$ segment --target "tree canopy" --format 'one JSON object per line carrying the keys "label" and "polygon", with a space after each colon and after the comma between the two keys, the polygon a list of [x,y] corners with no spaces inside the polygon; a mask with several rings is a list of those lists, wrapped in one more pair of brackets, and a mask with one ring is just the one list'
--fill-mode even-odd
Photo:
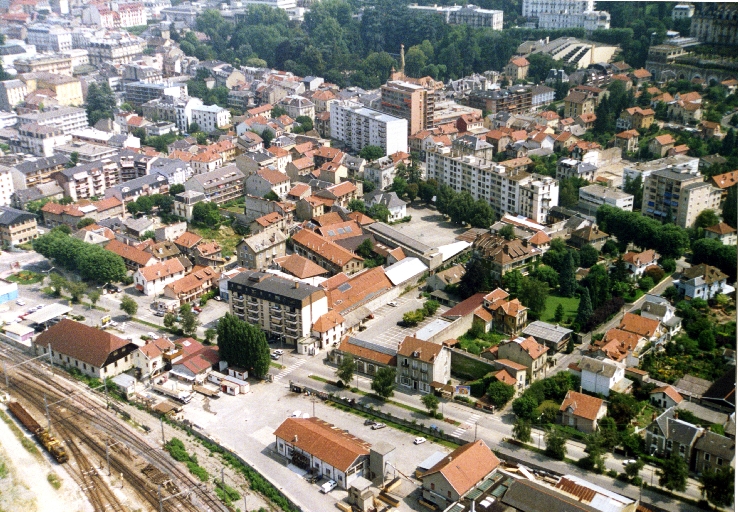
{"label": "tree canopy", "polygon": [[270,364],[270,350],[264,333],[259,327],[250,324],[228,313],[220,319],[217,326],[218,344],[220,357],[231,365],[238,366],[248,369],[256,377],[264,377],[268,372]]}

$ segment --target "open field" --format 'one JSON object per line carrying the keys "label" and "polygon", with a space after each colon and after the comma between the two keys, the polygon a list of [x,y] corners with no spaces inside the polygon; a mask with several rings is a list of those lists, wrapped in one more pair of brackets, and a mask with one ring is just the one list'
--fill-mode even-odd
{"label": "open field", "polygon": [[549,295],[546,301],[546,308],[541,316],[541,320],[547,322],[554,322],[555,312],[559,304],[562,304],[564,309],[564,321],[567,321],[571,317],[573,321],[576,316],[579,303],[579,299],[574,297],[575,298],[558,297],[560,296]]}

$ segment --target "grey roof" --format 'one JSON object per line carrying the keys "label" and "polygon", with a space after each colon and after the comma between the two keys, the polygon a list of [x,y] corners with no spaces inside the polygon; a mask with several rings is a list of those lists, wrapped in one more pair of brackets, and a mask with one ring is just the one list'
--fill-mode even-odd
{"label": "grey roof", "polygon": [[599,360],[588,357],[583,357],[579,365],[582,371],[586,371],[602,375],[609,378],[613,377],[619,366],[611,362],[603,360]]}
{"label": "grey roof", "polygon": [[151,164],[150,174],[158,174],[162,176],[169,177],[181,170],[189,168],[189,164],[180,159],[158,158]]}
{"label": "grey roof", "polygon": [[126,227],[128,229],[139,233],[154,225],[154,221],[146,217],[142,217],[137,219],[130,218],[125,220],[123,223]]}
{"label": "grey roof", "polygon": [[24,205],[29,202],[60,194],[63,194],[63,189],[55,182],[50,182],[43,184],[26,189],[18,190],[14,193],[17,201]]}
{"label": "grey roof", "polygon": [[296,287],[296,282],[269,273],[252,271],[246,271],[234,277],[229,281],[228,287],[230,291],[233,285],[239,285],[244,286],[250,289],[302,301],[309,297],[314,293],[323,291],[322,289],[311,285],[300,282],[298,287]]}
{"label": "grey roof", "polygon": [[42,112],[36,112],[19,115],[19,120],[21,119],[32,122],[36,122],[46,120],[53,120],[61,116],[73,113],[83,114],[87,115],[85,109],[74,107],[62,107]]}
{"label": "grey roof", "polygon": [[398,231],[385,223],[376,222],[366,226],[365,230],[378,234],[391,240],[402,247],[406,247],[419,253],[423,254],[432,250],[432,247],[425,244]]}
{"label": "grey roof", "polygon": [[557,325],[555,325],[540,321],[535,321],[527,326],[522,332],[527,336],[532,336],[537,339],[539,338],[548,341],[559,342],[568,335],[570,335],[573,331]]}
{"label": "grey roof", "polygon": [[671,180],[680,182],[684,181],[693,180],[696,178],[700,177],[700,175],[696,173],[688,172],[680,172],[667,168],[665,169],[657,170],[652,173],[652,176],[657,176],[667,178]]}
{"label": "grey roof", "polygon": [[706,431],[695,443],[695,449],[702,451],[721,458],[727,461],[732,461],[735,455],[735,441],[726,437],[710,431]]}
{"label": "grey roof", "polygon": [[549,512],[553,510],[557,512],[599,512],[599,510],[586,504],[572,498],[561,493],[551,491],[550,488],[534,482],[526,480],[514,480],[501,500],[505,504],[521,512]]}
{"label": "grey roof", "polygon": [[675,419],[674,416],[677,411],[676,407],[671,407],[662,413],[655,421],[659,427],[665,438],[684,445],[691,446],[696,438],[703,429],[694,425],[683,420]]}
{"label": "grey roof", "polygon": [[493,147],[492,145],[486,142],[483,138],[470,135],[465,135],[454,140],[452,144],[456,146],[462,146],[465,148],[473,150],[478,150],[489,149]]}
{"label": "grey roof", "polygon": [[35,219],[35,215],[25,211],[19,210],[5,206],[0,206],[0,226],[7,226]]}
{"label": "grey roof", "polygon": [[243,244],[247,245],[251,250],[253,252],[258,254],[263,251],[271,248],[276,245],[285,243],[288,237],[278,230],[267,230],[243,239],[240,245]]}
{"label": "grey roof", "polygon": [[[142,176],[111,187],[106,190],[116,190],[122,193],[128,188],[128,192],[135,191],[142,189],[146,186],[150,186],[167,180],[164,177],[158,174],[150,174],[148,175]],[[108,197],[109,194],[105,193]]]}
{"label": "grey roof", "polygon": [[678,410],[685,410],[690,412],[702,421],[711,423],[712,424],[719,424],[724,425],[728,420],[728,414],[711,409],[692,401],[687,400],[683,400],[676,406]]}
{"label": "grey roof", "polygon": [[400,199],[395,192],[384,192],[380,190],[378,191],[374,191],[364,196],[365,201],[372,204],[381,203],[389,209],[405,206],[407,204]]}
{"label": "grey roof", "polygon": [[711,386],[712,382],[688,374],[679,379],[673,386],[681,393],[697,397],[701,397]]}
{"label": "grey roof", "polygon": [[[193,176],[190,180],[193,180],[197,182],[204,188],[212,184],[212,182],[216,180],[220,182],[229,182],[244,178],[245,176],[235,165],[229,164],[213,171]],[[234,173],[234,176],[228,177],[228,175]]]}
{"label": "grey roof", "polygon": [[70,161],[69,156],[62,154],[56,154],[49,157],[44,157],[33,160],[28,160],[13,166],[19,171],[24,174],[28,174],[39,170],[48,169],[60,165],[64,165]]}
{"label": "grey roof", "polygon": [[108,163],[106,160],[102,160],[84,164],[80,164],[76,166],[69,168],[64,169],[59,172],[68,178],[72,178],[78,173],[85,172],[89,172],[98,169],[102,168],[103,164]]}

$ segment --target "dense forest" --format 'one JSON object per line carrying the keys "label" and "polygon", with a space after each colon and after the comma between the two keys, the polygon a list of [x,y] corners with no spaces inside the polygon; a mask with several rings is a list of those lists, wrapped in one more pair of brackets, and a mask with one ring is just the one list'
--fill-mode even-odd
{"label": "dense forest", "polygon": [[[520,21],[520,2],[505,0],[475,0],[480,7],[498,9],[505,11],[505,31],[446,25],[438,15],[410,11],[405,1],[381,0],[360,3],[344,0],[323,0],[312,7],[302,23],[290,21],[284,11],[261,6],[252,6],[244,22],[234,25],[214,10],[205,11],[198,19],[197,30],[206,34],[210,40],[200,43],[194,33],[176,35],[184,52],[201,60],[218,59],[237,65],[264,65],[293,72],[298,75],[319,75],[343,87],[351,85],[374,89],[385,82],[392,67],[398,67],[400,43],[406,50],[406,71],[409,76],[430,76],[439,80],[456,79],[474,72],[502,69],[522,41],[565,36],[586,37],[582,28],[555,31],[515,28]],[[598,7],[612,12],[612,30],[594,32],[589,38],[603,43],[620,44],[623,50],[620,56],[635,68],[644,65],[649,44],[661,42],[670,28],[688,32],[688,25],[675,26],[669,15],[673,2],[598,2]],[[553,61],[539,57],[538,69],[547,70]],[[533,79],[541,79],[541,73],[533,73]]]}

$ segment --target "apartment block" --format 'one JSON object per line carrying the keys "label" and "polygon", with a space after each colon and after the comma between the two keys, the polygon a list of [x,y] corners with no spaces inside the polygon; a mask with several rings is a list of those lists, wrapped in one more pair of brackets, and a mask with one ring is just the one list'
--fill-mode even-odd
{"label": "apartment block", "polygon": [[558,181],[550,177],[541,176],[514,169],[509,170],[493,161],[462,154],[447,148],[427,154],[427,176],[449,186],[458,192],[465,191],[469,192],[475,200],[480,198],[488,201],[499,217],[507,213],[522,215],[539,223],[546,223],[550,208],[558,205],[559,189]]}
{"label": "apartment block", "polygon": [[168,96],[178,99],[186,98],[188,93],[186,83],[179,84],[168,82],[154,83],[140,82],[126,83],[124,87],[126,101],[134,106],[141,106],[145,103]]}
{"label": "apartment block", "polygon": [[652,173],[644,181],[642,215],[660,220],[672,219],[674,223],[684,228],[692,227],[699,213],[706,209],[719,210],[721,191],[708,182],[704,181],[703,176],[697,172],[685,170],[664,169]]}
{"label": "apartment block", "polygon": [[9,111],[13,110],[17,105],[23,103],[28,92],[27,86],[22,80],[13,79],[15,80],[0,81],[0,110]]}
{"label": "apartment block", "polygon": [[165,94],[163,97],[150,100],[142,105],[143,116],[149,120],[157,118],[162,121],[166,121],[174,123],[181,132],[189,132],[189,127],[193,120],[193,116],[192,112],[194,108],[204,105],[201,99],[185,96],[180,98],[181,90],[178,90],[175,96]]}
{"label": "apartment block", "polygon": [[686,171],[693,174],[698,173],[699,167],[699,158],[682,155],[675,155],[659,159],[642,162],[628,163],[624,168],[624,183],[628,180],[635,180],[640,176],[643,182],[653,173],[662,170],[673,170],[677,172]]}
{"label": "apartment block", "polygon": [[597,184],[579,188],[579,207],[585,209],[589,214],[594,214],[601,205],[605,204],[627,211],[632,211],[634,196],[618,190],[601,186]]}
{"label": "apartment block", "polygon": [[190,191],[199,192],[205,195],[205,200],[220,204],[235,199],[244,195],[244,180],[245,176],[235,165],[231,164],[220,168],[210,172],[194,176],[187,181],[184,186],[186,191]]}
{"label": "apartment block", "polygon": [[14,67],[19,74],[37,72],[46,72],[65,75],[72,76],[73,72],[72,63],[72,58],[68,56],[55,54],[53,55],[40,55],[25,59],[17,59],[14,63]]}
{"label": "apartment block", "polygon": [[330,126],[331,138],[342,141],[354,151],[358,152],[366,146],[371,145],[381,147],[387,156],[399,152],[407,152],[408,126],[408,119],[394,117],[378,111],[366,108],[360,103],[349,101],[334,102],[330,111]]}
{"label": "apartment block", "polygon": [[320,317],[328,312],[328,299],[324,290],[298,281],[294,281],[263,272],[248,271],[235,276],[228,283],[230,312],[254,325],[259,325],[271,339],[279,339],[299,349],[300,344],[309,340],[312,326]]}
{"label": "apartment block", "polygon": [[557,12],[543,13],[538,15],[538,28],[553,30],[572,28],[582,28],[588,32],[599,30],[605,30],[610,28],[610,24],[611,18],[609,13],[605,11],[587,11],[580,13],[571,13],[565,12]]}
{"label": "apartment block", "polygon": [[50,109],[43,112],[36,112],[19,115],[18,120],[19,128],[27,124],[36,124],[39,126],[45,126],[52,127],[57,131],[65,135],[70,134],[75,131],[89,126],[87,116],[86,110],[74,107],[63,107],[55,109]]}
{"label": "apartment block", "polygon": [[0,206],[0,241],[3,247],[10,247],[25,243],[37,238],[38,234],[36,219],[35,215],[25,211],[19,210],[5,206]]}
{"label": "apartment block", "polygon": [[84,103],[81,81],[78,79],[70,76],[54,74],[46,72],[37,72],[22,75],[21,80],[26,84],[28,92],[33,92],[40,89],[48,89],[54,93],[57,104],[63,106],[78,106]]}
{"label": "apartment block", "polygon": [[242,240],[237,247],[237,254],[239,265],[250,269],[265,270],[273,263],[275,259],[285,256],[286,252],[286,244],[287,236],[279,230],[269,230],[260,232]]}
{"label": "apartment block", "polygon": [[122,65],[141,58],[146,47],[146,41],[140,37],[124,32],[116,32],[104,37],[90,39],[87,46],[90,64],[94,66],[99,66],[103,64]]}
{"label": "apartment block", "polygon": [[35,24],[27,27],[27,36],[26,40],[29,45],[34,45],[39,52],[60,52],[73,49],[71,32],[60,26],[52,26],[44,24]]}
{"label": "apartment block", "polygon": [[580,14],[586,11],[590,11],[594,10],[594,0],[523,0],[522,5],[522,15],[529,18],[536,17],[546,13],[567,12],[574,14]]}
{"label": "apartment block", "polygon": [[75,202],[81,199],[89,199],[93,197],[100,197],[105,195],[106,190],[118,184],[119,176],[117,163],[109,160],[76,166],[54,174],[54,178],[64,191],[64,195],[71,198]]}
{"label": "apartment block", "polygon": [[394,117],[408,120],[408,135],[412,135],[420,131],[433,127],[436,96],[435,91],[419,85],[403,81],[390,81],[381,87],[381,110]]}
{"label": "apartment block", "polygon": [[412,4],[407,7],[413,12],[437,14],[442,17],[445,23],[453,25],[467,25],[477,28],[491,28],[495,30],[502,30],[504,11],[484,9],[477,6],[470,4],[463,6],[445,6],[433,5],[431,6]]}
{"label": "apartment block", "polygon": [[198,125],[201,131],[208,133],[229,126],[231,122],[231,116],[230,111],[217,105],[200,105],[192,107],[192,121]]}
{"label": "apartment block", "polygon": [[11,197],[15,191],[13,177],[13,169],[0,165],[0,206],[9,206],[11,203]]}
{"label": "apartment block", "polygon": [[698,39],[701,43],[734,46],[738,46],[738,6],[731,3],[714,3],[697,3],[692,18],[690,30],[690,36]]}
{"label": "apartment block", "polygon": [[12,169],[15,190],[23,190],[54,181],[53,174],[63,170],[69,161],[68,157],[60,155],[56,155],[48,157],[40,158],[25,161],[16,165]]}
{"label": "apartment block", "polygon": [[500,112],[508,112],[512,114],[528,113],[532,108],[532,88],[523,86],[513,86],[506,89],[485,91],[472,91],[469,95],[468,100],[469,106],[489,112],[489,114],[496,114]]}
{"label": "apartment block", "polygon": [[61,128],[52,126],[40,125],[37,123],[27,123],[17,126],[18,134],[9,140],[12,151],[16,153],[25,153],[37,156],[46,157],[54,156],[54,148],[65,144],[71,141],[71,135],[64,133]]}

